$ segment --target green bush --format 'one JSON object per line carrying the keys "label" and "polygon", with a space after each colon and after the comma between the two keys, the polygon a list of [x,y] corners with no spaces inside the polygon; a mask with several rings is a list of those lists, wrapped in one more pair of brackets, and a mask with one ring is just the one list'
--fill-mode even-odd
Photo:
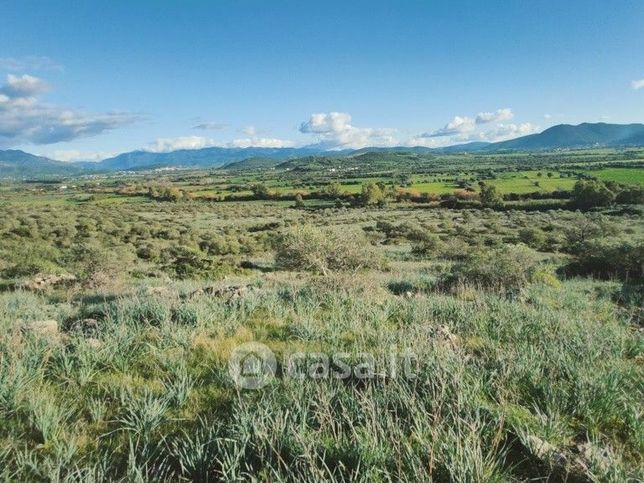
{"label": "green bush", "polygon": [[483,182],[480,182],[480,191],[479,196],[482,206],[487,207],[498,207],[503,205],[503,198],[501,194],[497,190],[496,186],[487,184]]}
{"label": "green bush", "polygon": [[386,202],[386,189],[381,183],[377,183],[369,182],[369,183],[362,185],[361,199],[363,206],[383,206]]}
{"label": "green bush", "polygon": [[5,264],[1,273],[2,277],[11,278],[16,278],[34,275],[38,273],[56,273],[64,271],[56,264],[61,256],[59,251],[54,247],[46,245],[42,243],[34,243],[30,244],[18,244],[13,249],[10,257],[6,257]]}
{"label": "green bush", "polygon": [[563,231],[567,242],[566,251],[570,253],[575,253],[580,245],[589,240],[609,235],[616,235],[620,229],[603,216],[596,214],[579,214],[572,219],[567,220],[563,228]]}
{"label": "green bush", "polygon": [[161,253],[161,259],[165,261],[164,269],[178,278],[183,279],[194,277],[199,278],[208,274],[212,268],[212,260],[204,257],[203,253],[190,247],[182,246],[173,246],[165,249]]}
{"label": "green bush", "polygon": [[534,249],[538,250],[544,247],[546,241],[546,237],[544,232],[540,229],[536,228],[524,228],[519,231],[519,238],[521,242],[525,244]]}
{"label": "green bush", "polygon": [[130,252],[128,248],[122,247],[111,247],[107,249],[101,246],[96,241],[90,242],[78,243],[73,246],[69,253],[66,261],[66,265],[71,268],[78,278],[82,285],[88,288],[102,285],[108,281],[114,281],[120,276],[125,275],[127,271],[134,259],[134,254]]}
{"label": "green bush", "polygon": [[601,238],[588,240],[576,247],[576,260],[566,268],[568,272],[581,275],[590,275],[602,278],[613,277],[634,281],[638,281],[642,279],[644,267],[644,243],[637,241],[612,237],[614,238]]}
{"label": "green bush", "polygon": [[454,287],[460,285],[475,285],[487,290],[519,290],[525,288],[532,280],[537,270],[539,262],[537,254],[530,248],[520,245],[506,245],[500,248],[486,251],[478,251],[469,256],[464,262],[454,265],[445,281],[447,286]]}
{"label": "green bush", "polygon": [[637,185],[639,186],[626,186],[617,194],[616,199],[616,203],[623,204],[644,204],[644,187]]}
{"label": "green bush", "polygon": [[253,195],[256,199],[269,199],[272,195],[268,187],[264,184],[260,183],[257,183],[250,186],[250,190],[252,191]]}
{"label": "green bush", "polygon": [[571,194],[571,204],[576,207],[585,209],[594,207],[611,205],[615,200],[615,194],[603,182],[596,180],[579,180],[575,184]]}
{"label": "green bush", "polygon": [[397,242],[401,240],[407,240],[411,242],[421,242],[426,239],[431,238],[433,235],[425,229],[417,224],[408,222],[404,222],[399,224],[395,224],[381,220],[375,224],[375,231],[382,232],[386,238],[385,242],[388,243]]}
{"label": "green bush", "polygon": [[316,228],[310,225],[303,225],[283,234],[276,242],[276,251],[275,258],[276,266],[282,269],[309,271],[326,275],[334,271],[355,271],[366,268],[381,268],[384,264],[383,258],[376,248],[371,245],[362,232],[350,229],[337,230]]}
{"label": "green bush", "polygon": [[434,234],[428,233],[419,240],[413,242],[412,247],[412,253],[416,255],[423,256],[427,256],[439,252],[442,245],[440,238]]}

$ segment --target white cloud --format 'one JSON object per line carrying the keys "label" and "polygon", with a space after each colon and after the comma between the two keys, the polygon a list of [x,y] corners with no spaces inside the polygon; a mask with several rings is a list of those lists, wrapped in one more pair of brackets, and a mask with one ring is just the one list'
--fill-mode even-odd
{"label": "white cloud", "polygon": [[426,132],[416,137],[418,138],[450,137],[458,136],[461,142],[470,138],[475,132],[478,126],[512,119],[515,116],[511,108],[504,108],[491,112],[479,112],[475,118],[464,116],[456,116],[442,128],[430,132]]}
{"label": "white cloud", "polygon": [[9,57],[0,57],[0,68],[11,72],[15,72],[39,70],[62,71],[63,67],[62,65],[45,56],[26,56],[21,58]]}
{"label": "white cloud", "polygon": [[477,115],[475,120],[476,124],[484,124],[494,122],[499,122],[503,121],[510,120],[514,117],[514,114],[510,108],[502,108],[504,109],[499,109],[494,112],[482,112]]}
{"label": "white cloud", "polygon": [[351,125],[351,115],[347,113],[337,112],[313,113],[308,121],[301,123],[299,130],[303,133],[316,135],[318,142],[318,146],[330,149],[353,148],[360,148],[370,146],[393,146],[397,143],[396,130],[389,128],[361,128]]}
{"label": "white cloud", "polygon": [[631,83],[632,88],[636,90],[638,90],[644,88],[644,77],[643,79],[635,80],[634,79]]}
{"label": "white cloud", "polygon": [[112,157],[119,153],[113,152],[83,152],[76,150],[57,150],[46,153],[45,156],[51,159],[67,162],[87,161],[96,162]]}
{"label": "white cloud", "polygon": [[530,123],[512,124],[504,124],[499,121],[514,119],[514,113],[509,107],[491,112],[479,112],[475,118],[464,116],[456,116],[442,128],[416,135],[403,143],[410,146],[441,147],[475,141],[495,142],[538,132],[539,127]]}
{"label": "white cloud", "polygon": [[17,76],[9,74],[4,85],[0,87],[0,146],[8,147],[27,143],[40,144],[49,144],[92,136],[130,124],[140,119],[140,115],[124,112],[89,113],[43,104],[38,99],[38,95],[48,89],[48,84],[42,79],[28,75]]}
{"label": "white cloud", "polygon": [[434,137],[442,137],[460,135],[468,134],[474,131],[476,127],[476,121],[470,117],[462,116],[456,116],[442,128],[434,131],[421,134],[419,137],[431,138]]}
{"label": "white cloud", "polygon": [[329,113],[313,113],[308,122],[303,122],[300,126],[300,132],[304,133],[327,134],[333,134],[343,132],[353,128],[350,124],[352,118],[350,114],[338,112],[331,112]]}
{"label": "white cloud", "polygon": [[497,122],[513,119],[514,114],[510,108],[504,108],[491,112],[479,112],[475,118],[464,116],[456,116],[442,128],[430,132],[426,132],[418,136],[418,138],[450,137],[455,136],[464,137],[468,137],[476,131],[477,126]]}
{"label": "white cloud", "polygon": [[256,127],[252,125],[250,125],[241,129],[241,132],[247,136],[255,138],[258,134],[258,131]]}
{"label": "white cloud", "polygon": [[9,98],[17,99],[34,98],[38,95],[48,90],[49,86],[45,81],[36,77],[29,75],[24,75],[20,76],[9,74],[7,77],[6,84],[0,88],[0,92]]}
{"label": "white cloud", "polygon": [[213,140],[208,138],[197,136],[181,136],[183,137],[169,138],[160,138],[149,144],[145,149],[146,151],[155,152],[167,152],[186,149],[199,149],[208,147],[221,146]]}
{"label": "white cloud", "polygon": [[511,124],[498,124],[494,129],[480,133],[480,139],[485,141],[494,142],[506,140],[535,133],[539,131],[540,127],[531,123]]}

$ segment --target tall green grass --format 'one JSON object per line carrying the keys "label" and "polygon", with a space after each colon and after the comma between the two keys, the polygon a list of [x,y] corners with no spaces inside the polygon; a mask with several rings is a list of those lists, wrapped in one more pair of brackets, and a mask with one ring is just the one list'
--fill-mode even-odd
{"label": "tall green grass", "polygon": [[[93,305],[90,312],[100,321],[99,346],[72,332],[58,341],[23,332],[17,319],[37,320],[45,316],[63,322],[82,316],[88,308],[52,303],[45,298],[19,292],[0,294],[0,477],[7,480],[100,481],[107,478],[128,481],[171,480],[209,481],[250,479],[320,481],[502,481],[541,478],[616,481],[642,477],[644,429],[642,422],[642,338],[617,311],[611,294],[620,289],[618,283],[571,280],[559,287],[531,284],[519,300],[488,292],[440,293],[428,285],[408,298],[353,286],[331,287],[314,278],[281,282],[252,291],[245,298],[228,301],[204,296],[188,299],[139,294]],[[372,380],[350,379],[296,380],[280,377],[259,391],[238,391],[228,376],[227,357],[237,344],[251,340],[262,341],[280,357],[295,350],[359,353],[371,352],[382,363],[392,350],[412,349],[418,358],[417,378],[379,376]],[[593,457],[585,457],[580,447],[591,447]]]}

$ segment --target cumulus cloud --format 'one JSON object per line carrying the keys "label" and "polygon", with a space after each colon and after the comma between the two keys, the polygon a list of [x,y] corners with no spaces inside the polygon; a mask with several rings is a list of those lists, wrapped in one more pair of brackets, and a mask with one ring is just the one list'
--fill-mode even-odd
{"label": "cumulus cloud", "polygon": [[540,128],[530,123],[513,124],[501,122],[515,118],[511,108],[504,108],[491,112],[480,112],[475,117],[463,116],[456,116],[442,128],[416,135],[404,142],[404,145],[432,147],[439,147],[475,141],[496,142],[537,132]]}
{"label": "cumulus cloud", "polygon": [[20,76],[9,74],[7,77],[6,84],[0,87],[0,93],[4,94],[9,99],[18,99],[33,98],[49,89],[49,86],[45,81],[36,77],[29,75],[24,75]]}
{"label": "cumulus cloud", "polygon": [[315,113],[310,116],[309,120],[300,124],[299,132],[306,134],[314,134],[318,140],[318,146],[329,149],[358,148],[369,146],[393,146],[397,142],[395,129],[387,128],[361,128],[351,125],[351,115],[347,113],[337,112]]}
{"label": "cumulus cloud", "polygon": [[41,144],[51,144],[100,134],[135,122],[140,116],[125,112],[91,113],[42,104],[37,97],[49,88],[47,83],[41,79],[30,75],[15,76],[11,74],[7,76],[6,83],[0,87],[0,146],[13,146],[26,143]]}
{"label": "cumulus cloud", "polygon": [[418,137],[422,138],[443,137],[468,134],[474,131],[476,127],[476,121],[470,117],[462,116],[456,116],[442,128],[431,132],[425,132]]}
{"label": "cumulus cloud", "polygon": [[228,125],[224,123],[214,122],[205,122],[196,125],[191,129],[206,130],[221,130],[225,129],[229,126]]}
{"label": "cumulus cloud", "polygon": [[528,122],[529,123],[513,124],[498,124],[494,129],[480,133],[480,138],[481,140],[493,142],[506,140],[535,133],[539,131],[541,127]]}
{"label": "cumulus cloud", "polygon": [[313,113],[308,121],[301,123],[299,131],[303,133],[326,134],[332,134],[342,132],[353,128],[350,124],[352,118],[349,113],[335,112],[328,113]]}
{"label": "cumulus cloud", "polygon": [[16,72],[40,70],[61,71],[63,70],[63,66],[50,58],[45,56],[27,56],[19,58],[11,57],[0,57],[0,69],[12,72]]}
{"label": "cumulus cloud", "polygon": [[635,80],[634,79],[631,83],[632,88],[636,90],[638,90],[644,88],[644,77],[643,79]]}
{"label": "cumulus cloud", "polygon": [[494,122],[498,122],[510,120],[514,117],[514,114],[510,108],[502,108],[504,109],[499,109],[494,112],[482,112],[477,115],[475,120],[476,124],[485,124]]}
{"label": "cumulus cloud", "polygon": [[457,136],[466,140],[475,132],[478,126],[512,119],[515,115],[510,108],[504,108],[491,112],[479,112],[475,118],[464,116],[456,116],[442,128],[429,132],[422,133],[418,138],[451,137]]}
{"label": "cumulus cloud", "polygon": [[145,149],[146,151],[155,152],[168,152],[177,150],[192,149],[199,149],[209,147],[219,146],[220,145],[213,140],[205,137],[195,136],[180,136],[182,137],[168,138],[160,138],[149,144]]}

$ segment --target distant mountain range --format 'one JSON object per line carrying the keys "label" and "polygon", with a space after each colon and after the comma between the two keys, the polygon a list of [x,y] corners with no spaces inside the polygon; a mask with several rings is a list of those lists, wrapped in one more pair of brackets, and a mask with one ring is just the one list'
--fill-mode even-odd
{"label": "distant mountain range", "polygon": [[285,159],[321,154],[324,150],[306,147],[300,148],[231,148],[212,147],[192,150],[181,150],[163,153],[156,153],[144,151],[135,151],[121,154],[97,163],[92,163],[95,169],[113,171],[173,166],[208,167],[217,168],[238,161],[251,158],[262,158]]}
{"label": "distant mountain range", "polygon": [[583,123],[575,126],[564,124],[553,126],[538,134],[529,135],[506,141],[491,144],[485,149],[506,150],[539,150],[573,148],[594,147],[615,147],[644,146],[644,124],[631,124],[625,125],[601,123]]}
{"label": "distant mountain range", "polygon": [[75,164],[52,160],[45,157],[38,156],[18,150],[5,150],[0,152],[0,178],[22,178],[35,176],[70,175],[78,174],[83,171],[82,167]]}
{"label": "distant mountain range", "polygon": [[357,150],[328,151],[312,146],[297,148],[225,148],[215,147],[191,150],[181,150],[164,153],[156,153],[145,151],[135,151],[121,154],[97,163],[68,163],[57,161],[16,150],[0,151],[0,178],[21,178],[58,175],[64,176],[84,173],[150,169],[168,167],[201,167],[218,168],[228,166],[234,169],[249,169],[259,167],[270,167],[287,160],[312,156],[353,156],[368,152],[412,152],[417,154],[482,153],[505,151],[532,151],[602,147],[625,147],[644,146],[644,124],[630,124],[585,123],[577,125],[558,124],[539,133],[495,143],[476,142],[439,148],[413,147],[364,148]]}

